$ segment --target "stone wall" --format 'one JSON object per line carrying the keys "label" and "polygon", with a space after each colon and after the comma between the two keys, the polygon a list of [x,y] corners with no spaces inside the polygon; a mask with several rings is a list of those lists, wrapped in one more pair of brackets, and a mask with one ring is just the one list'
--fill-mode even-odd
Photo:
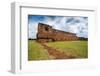
{"label": "stone wall", "polygon": [[53,27],[46,24],[40,23],[38,25],[37,41],[42,42],[55,41],[67,41],[78,40],[78,36],[77,38],[76,34],[72,33],[59,30],[52,28]]}

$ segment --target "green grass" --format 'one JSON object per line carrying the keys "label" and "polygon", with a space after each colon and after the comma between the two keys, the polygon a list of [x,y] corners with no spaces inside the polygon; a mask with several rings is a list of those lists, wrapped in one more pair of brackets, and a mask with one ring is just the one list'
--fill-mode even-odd
{"label": "green grass", "polygon": [[[67,54],[70,54],[76,57],[77,58],[87,58],[88,56],[88,45],[87,41],[57,41],[55,42],[49,42],[47,43],[48,45],[54,47],[52,48],[60,49],[58,50]],[[29,61],[34,60],[49,60],[55,58],[51,56],[50,56],[47,51],[47,50],[42,47],[44,46],[40,46],[42,45],[38,43],[34,40],[28,40],[28,59]]]}
{"label": "green grass", "polygon": [[28,60],[43,60],[50,59],[50,57],[47,51],[38,43],[34,40],[29,40],[28,43]]}
{"label": "green grass", "polygon": [[61,51],[65,52],[66,54],[69,53],[77,58],[87,58],[88,56],[88,45],[87,41],[58,41],[56,42],[49,42],[48,45],[58,49]]}

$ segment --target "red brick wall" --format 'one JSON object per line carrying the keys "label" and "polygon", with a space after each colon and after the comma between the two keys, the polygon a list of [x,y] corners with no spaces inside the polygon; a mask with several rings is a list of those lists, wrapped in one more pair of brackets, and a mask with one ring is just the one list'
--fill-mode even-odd
{"label": "red brick wall", "polygon": [[40,42],[54,41],[67,41],[74,40],[78,40],[78,36],[77,38],[76,34],[71,33],[58,30],[54,29],[50,26],[46,24],[39,23],[38,26],[37,40]]}

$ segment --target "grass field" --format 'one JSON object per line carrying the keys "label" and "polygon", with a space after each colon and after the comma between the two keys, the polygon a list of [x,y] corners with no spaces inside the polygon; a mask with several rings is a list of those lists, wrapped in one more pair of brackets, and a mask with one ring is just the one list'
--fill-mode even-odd
{"label": "grass field", "polygon": [[[67,53],[65,54],[69,53],[76,57],[77,58],[87,58],[88,56],[88,45],[87,41],[58,41],[56,42],[48,42],[47,44],[50,46],[60,50],[62,52]],[[37,43],[35,40],[29,40],[28,43],[28,60],[44,60],[53,59],[49,54],[46,49],[42,48],[44,47],[40,45],[42,44]]]}
{"label": "grass field", "polygon": [[38,43],[34,40],[29,40],[28,43],[28,60],[45,60],[43,59],[47,60],[45,59],[50,59],[48,52]]}
{"label": "grass field", "polygon": [[49,42],[48,45],[54,47],[58,49],[60,49],[60,51],[62,51],[66,53],[70,53],[71,54],[77,58],[87,58],[88,56],[88,45],[87,41],[60,41],[56,42]]}

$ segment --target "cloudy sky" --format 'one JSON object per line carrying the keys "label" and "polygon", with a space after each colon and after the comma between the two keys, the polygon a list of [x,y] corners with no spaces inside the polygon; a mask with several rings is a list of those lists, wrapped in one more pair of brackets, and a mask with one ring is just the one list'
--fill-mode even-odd
{"label": "cloudy sky", "polygon": [[50,25],[54,28],[60,30],[62,30],[68,32],[74,33],[79,37],[83,37],[87,38],[88,36],[88,17],[73,16],[50,16],[36,15],[28,15],[28,21],[29,33],[28,31],[29,35],[29,38],[35,39],[36,38],[38,23],[41,22],[39,23],[44,23]]}

